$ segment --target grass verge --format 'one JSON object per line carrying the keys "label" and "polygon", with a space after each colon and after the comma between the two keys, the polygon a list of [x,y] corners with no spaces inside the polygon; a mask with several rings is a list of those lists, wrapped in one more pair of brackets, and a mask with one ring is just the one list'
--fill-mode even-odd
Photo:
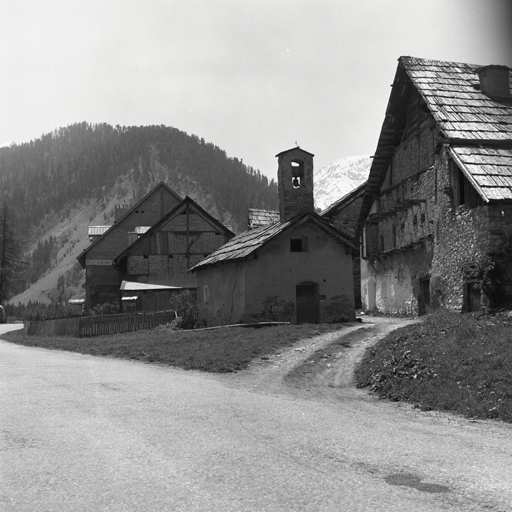
{"label": "grass verge", "polygon": [[493,418],[512,423],[512,318],[506,316],[472,315],[453,314],[443,311],[428,316],[423,322],[396,330],[366,352],[364,358],[356,369],[355,376],[358,387],[368,387],[381,397],[396,401],[405,401],[413,403],[423,410],[442,410],[455,412],[469,417],[485,419]]}
{"label": "grass verge", "polygon": [[65,336],[51,337],[38,337],[25,335],[22,331],[13,331],[1,336],[5,340],[22,345],[70,351],[94,355],[108,356],[176,366],[186,369],[193,369],[218,373],[237,371],[246,368],[253,359],[266,356],[292,345],[301,339],[308,338],[328,332],[341,331],[345,328],[343,324],[332,324],[316,325],[305,324],[301,325],[284,325],[264,327],[241,327],[221,328],[213,330],[178,331],[162,326],[152,330],[87,338],[78,338]]}

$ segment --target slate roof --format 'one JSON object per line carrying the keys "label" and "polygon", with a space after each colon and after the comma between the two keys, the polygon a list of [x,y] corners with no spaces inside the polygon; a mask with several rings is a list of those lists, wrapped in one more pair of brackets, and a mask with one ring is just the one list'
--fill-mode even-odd
{"label": "slate roof", "polygon": [[[394,150],[400,143],[403,132],[408,90],[413,86],[424,100],[444,138],[440,142],[447,144],[454,159],[485,201],[512,199],[512,188],[508,177],[510,172],[510,149],[512,145],[512,99],[498,99],[490,97],[479,90],[480,82],[478,70],[484,66],[454,62],[448,62],[408,57],[400,57],[370,173],[359,220],[360,224],[365,220],[375,196],[379,194],[379,189]],[[509,69],[509,87],[512,81]]]}
{"label": "slate roof", "polygon": [[128,281],[123,280],[120,287],[120,291],[133,291],[162,290],[166,290],[181,289],[183,287],[158,284],[147,283]]}
{"label": "slate roof", "polygon": [[356,248],[356,244],[352,238],[343,233],[323,219],[317,214],[313,212],[304,212],[285,222],[280,222],[243,232],[232,239],[189,270],[190,273],[199,269],[220,264],[227,262],[238,261],[248,259],[255,251],[263,246],[268,242],[289,229],[306,222],[312,222],[332,236],[352,248]]}
{"label": "slate roof", "polygon": [[[400,62],[412,82],[426,102],[432,114],[447,138],[451,140],[478,141],[512,141],[512,103],[491,98],[479,90],[480,83],[477,71],[483,66],[453,62],[447,62],[407,57],[401,57]],[[509,72],[509,83],[512,82]]]}
{"label": "slate roof", "polygon": [[454,146],[449,149],[450,153],[459,167],[463,170],[482,197],[487,201],[512,199],[512,148],[501,148],[470,146]]}
{"label": "slate roof", "polygon": [[280,221],[280,215],[278,211],[266,210],[262,209],[258,209],[248,208],[248,228],[252,229],[260,227]]}

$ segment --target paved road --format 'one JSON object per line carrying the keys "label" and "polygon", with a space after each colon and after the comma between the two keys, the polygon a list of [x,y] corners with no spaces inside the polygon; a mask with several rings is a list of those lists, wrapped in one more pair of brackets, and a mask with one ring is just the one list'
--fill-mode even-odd
{"label": "paved road", "polygon": [[353,348],[332,349],[321,370],[298,372],[283,383],[281,378],[310,354],[334,341],[329,335],[300,343],[293,350],[234,375],[215,376],[147,364],[18,346],[0,341],[0,511],[7,511],[303,511],[512,511],[512,427],[498,423],[476,422],[441,414],[419,412],[407,406],[378,401],[351,387],[348,379],[342,377],[345,361],[392,327],[387,319],[374,326],[364,326],[360,332],[347,332]]}

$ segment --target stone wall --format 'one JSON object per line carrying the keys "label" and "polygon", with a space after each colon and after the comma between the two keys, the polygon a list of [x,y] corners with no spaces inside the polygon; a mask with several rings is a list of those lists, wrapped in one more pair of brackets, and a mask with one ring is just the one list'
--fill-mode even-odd
{"label": "stone wall", "polygon": [[[278,158],[278,187],[280,210],[280,218],[283,222],[304,211],[314,211],[313,180],[313,156],[299,148],[294,149],[280,154]],[[303,173],[298,187],[294,187],[292,165],[292,161],[300,161],[303,165]]]}
{"label": "stone wall", "polygon": [[[460,312],[468,309],[471,291],[467,287],[463,271],[464,264],[477,261],[480,257],[499,251],[512,236],[512,205],[484,204],[470,208],[465,205],[455,207],[452,194],[453,186],[447,149],[443,148],[435,157],[433,165],[420,173],[394,172],[404,177],[400,183],[384,191],[380,199],[380,212],[390,212],[400,201],[417,200],[421,202],[383,217],[377,224],[367,226],[367,231],[377,230],[380,246],[377,256],[362,261],[362,295],[363,309],[373,302],[370,297],[370,279],[376,279],[375,304],[380,311],[387,313],[418,314],[421,291],[420,280],[427,280],[429,284],[429,302],[434,307],[441,307]],[[512,263],[504,273],[506,300],[512,301]],[[414,155],[402,156],[403,166],[414,160]],[[409,151],[420,152],[421,145],[409,144]],[[488,304],[488,298],[482,297],[482,305]]]}

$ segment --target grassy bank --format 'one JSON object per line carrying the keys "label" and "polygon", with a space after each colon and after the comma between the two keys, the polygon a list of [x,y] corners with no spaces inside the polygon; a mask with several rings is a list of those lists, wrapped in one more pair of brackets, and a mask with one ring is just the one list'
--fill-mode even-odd
{"label": "grassy bank", "polygon": [[367,351],[363,360],[356,370],[356,380],[359,387],[367,387],[383,398],[414,403],[423,410],[435,409],[455,412],[474,418],[495,418],[512,423],[512,318],[504,316],[472,315],[451,314],[446,312],[438,312],[427,317],[423,322],[406,327],[393,332],[378,344]]}
{"label": "grassy bank", "polygon": [[143,331],[107,336],[80,338],[62,336],[54,337],[38,337],[24,335],[22,331],[16,331],[1,335],[3,339],[22,345],[71,351],[87,354],[116,357],[170,365],[188,369],[194,369],[218,373],[235,371],[246,368],[253,359],[266,356],[292,345],[298,340],[318,335],[326,332],[341,331],[345,328],[342,324],[329,324],[327,325],[284,325],[265,327],[235,327],[210,330],[184,331],[175,331],[163,326],[150,331]]}

